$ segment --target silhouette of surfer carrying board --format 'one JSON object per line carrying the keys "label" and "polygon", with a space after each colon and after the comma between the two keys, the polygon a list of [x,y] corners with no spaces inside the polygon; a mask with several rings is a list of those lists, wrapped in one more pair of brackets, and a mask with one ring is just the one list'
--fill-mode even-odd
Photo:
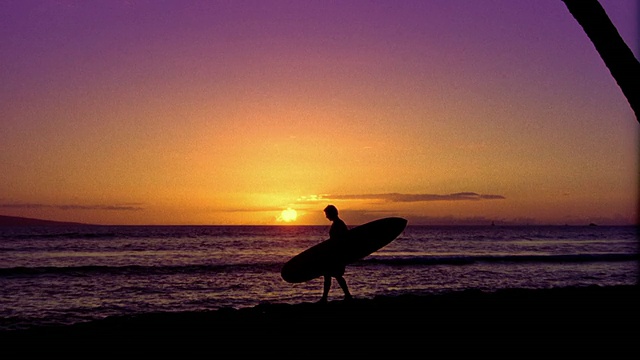
{"label": "silhouette of surfer carrying board", "polygon": [[[343,276],[345,271],[345,264],[333,264],[324,275],[324,281],[323,294],[320,303],[327,303],[328,295],[332,282],[332,277],[335,278],[345,294],[344,300],[351,300],[352,296],[349,291],[346,281]],[[339,218],[338,213],[338,209],[333,205],[328,205],[324,210],[326,218],[332,222],[332,224],[329,231],[330,239],[340,240],[346,236],[349,230],[347,226],[342,219]]]}

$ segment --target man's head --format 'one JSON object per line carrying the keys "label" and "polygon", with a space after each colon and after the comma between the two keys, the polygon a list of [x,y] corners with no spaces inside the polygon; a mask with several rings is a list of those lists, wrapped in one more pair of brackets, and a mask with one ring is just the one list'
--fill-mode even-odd
{"label": "man's head", "polygon": [[328,205],[324,210],[327,219],[332,220],[337,218],[338,216],[338,209],[333,205]]}

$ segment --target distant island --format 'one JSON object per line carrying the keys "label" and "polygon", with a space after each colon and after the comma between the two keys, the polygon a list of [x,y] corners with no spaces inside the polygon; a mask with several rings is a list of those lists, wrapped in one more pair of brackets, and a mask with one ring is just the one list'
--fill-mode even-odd
{"label": "distant island", "polygon": [[89,224],[80,223],[74,222],[66,222],[47,220],[31,218],[0,215],[0,226],[57,226],[80,225],[91,225]]}

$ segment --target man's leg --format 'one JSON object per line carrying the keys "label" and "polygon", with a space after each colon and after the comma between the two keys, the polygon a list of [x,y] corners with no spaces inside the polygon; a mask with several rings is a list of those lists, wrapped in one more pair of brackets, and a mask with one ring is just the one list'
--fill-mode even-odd
{"label": "man's leg", "polygon": [[345,279],[341,276],[336,278],[345,295],[345,300],[350,300],[352,299],[352,295],[350,293]]}
{"label": "man's leg", "polygon": [[324,278],[323,294],[321,299],[320,302],[327,302],[328,296],[329,291],[331,286],[331,276],[325,275]]}

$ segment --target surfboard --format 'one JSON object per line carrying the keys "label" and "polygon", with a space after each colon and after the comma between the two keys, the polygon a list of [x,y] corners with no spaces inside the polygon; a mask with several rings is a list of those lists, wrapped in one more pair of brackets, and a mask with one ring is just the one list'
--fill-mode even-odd
{"label": "surfboard", "polygon": [[290,283],[298,283],[308,281],[323,275],[327,268],[334,264],[350,264],[363,258],[382,248],[398,237],[404,230],[407,224],[407,220],[399,217],[389,217],[376,220],[351,228],[345,238],[337,239],[328,239],[313,246],[296,255],[284,264],[281,270],[281,278]]}

